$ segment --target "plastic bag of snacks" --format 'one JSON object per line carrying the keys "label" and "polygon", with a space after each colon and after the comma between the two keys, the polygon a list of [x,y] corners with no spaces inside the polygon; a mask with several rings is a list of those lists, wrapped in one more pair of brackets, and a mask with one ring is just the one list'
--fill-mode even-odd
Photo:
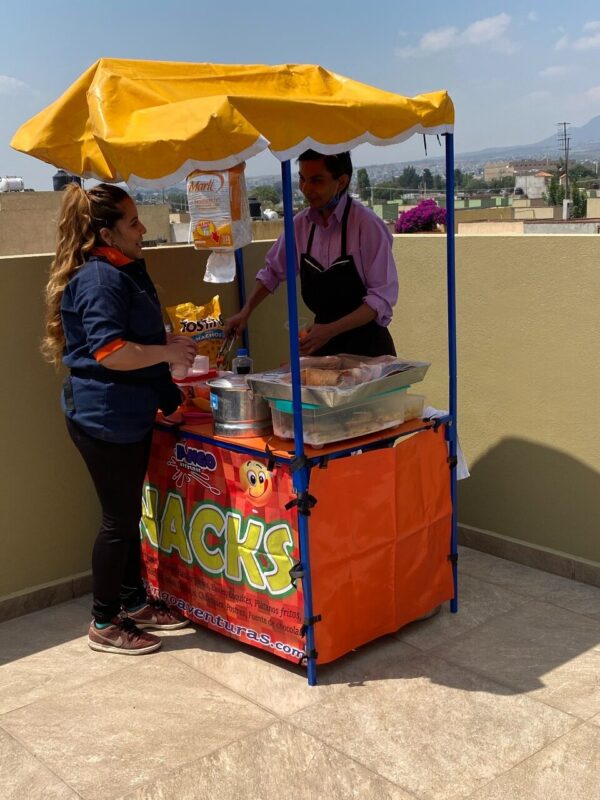
{"label": "plastic bag of snacks", "polygon": [[212,300],[204,305],[197,306],[190,302],[183,303],[165,308],[166,309],[174,334],[190,336],[195,341],[197,354],[208,356],[210,366],[215,367],[218,353],[224,341],[224,322],[221,311],[219,296],[215,295]]}
{"label": "plastic bag of snacks", "polygon": [[235,277],[235,260],[233,251],[252,242],[252,225],[247,197],[244,174],[245,164],[240,164],[230,169],[209,171],[196,170],[187,176],[187,194],[191,223],[191,238],[196,249],[209,249],[213,251],[209,257],[204,280],[208,282],[231,282]]}

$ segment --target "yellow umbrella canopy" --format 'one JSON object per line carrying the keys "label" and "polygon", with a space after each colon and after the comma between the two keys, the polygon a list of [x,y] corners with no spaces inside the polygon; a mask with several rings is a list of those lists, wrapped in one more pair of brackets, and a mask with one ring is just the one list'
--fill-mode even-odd
{"label": "yellow umbrella canopy", "polygon": [[416,133],[435,134],[453,132],[454,106],[446,92],[440,91],[409,98],[383,91],[313,65],[235,65],[107,59],[99,59],[60,98],[20,127],[11,142],[12,147],[84,178],[126,182],[131,186],[165,188],[186,177],[194,169],[222,169],[231,167],[268,148],[281,160],[294,158],[309,147],[326,154],[348,150],[363,142],[382,145],[401,141]]}

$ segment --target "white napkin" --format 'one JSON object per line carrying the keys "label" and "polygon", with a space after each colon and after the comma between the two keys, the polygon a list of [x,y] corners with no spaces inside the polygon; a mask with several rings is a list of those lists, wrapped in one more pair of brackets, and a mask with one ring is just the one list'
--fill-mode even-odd
{"label": "white napkin", "polygon": [[[467,479],[470,475],[467,463],[462,451],[459,440],[457,435],[457,480]],[[423,412],[423,418],[429,418],[434,419],[444,417],[450,413],[446,410],[440,410],[430,406],[427,406]]]}

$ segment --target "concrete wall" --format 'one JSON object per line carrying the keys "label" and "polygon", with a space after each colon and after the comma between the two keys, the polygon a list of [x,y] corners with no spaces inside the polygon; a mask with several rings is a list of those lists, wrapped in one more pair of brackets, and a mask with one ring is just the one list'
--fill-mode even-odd
{"label": "concrete wall", "polygon": [[522,220],[504,221],[498,220],[481,220],[483,221],[463,222],[458,222],[458,234],[471,236],[474,235],[499,235],[503,236],[510,235],[523,235],[525,222]]}
{"label": "concrete wall", "polygon": [[514,219],[533,220],[547,219],[550,220],[559,218],[562,213],[562,210],[557,210],[558,207],[529,207],[523,208],[513,207]]}
{"label": "concrete wall", "polygon": [[[600,394],[600,323],[596,300],[600,292],[600,236],[482,237],[457,238],[460,436],[473,476],[460,484],[459,519],[464,525],[600,564],[600,440],[594,416]],[[98,507],[90,481],[67,436],[58,401],[61,379],[37,355],[43,317],[42,296],[50,256],[0,258],[3,292],[0,301],[0,338],[5,379],[0,399],[3,451],[0,467],[2,513],[0,575],[0,600],[44,585],[60,583],[89,571],[91,546],[98,523]],[[395,237],[394,250],[400,274],[401,295],[391,330],[400,354],[433,362],[425,382],[419,387],[435,407],[447,407],[445,237],[414,234]],[[215,289],[202,282],[206,255],[181,246],[148,249],[146,258],[164,304],[207,300]],[[283,323],[287,317],[285,293],[281,290],[258,309],[250,326],[252,349],[257,370],[288,359]],[[258,242],[245,249],[246,283],[250,287],[270,242]],[[237,284],[218,287],[226,316],[237,308]]]}
{"label": "concrete wall", "polygon": [[536,221],[526,221],[524,224],[524,233],[537,235],[560,234],[600,234],[600,219],[590,220],[584,219],[564,221],[560,220]]}
{"label": "concrete wall", "polygon": [[592,218],[600,218],[600,197],[588,197],[586,211],[587,217]]}
{"label": "concrete wall", "polygon": [[[0,256],[46,253],[54,251],[56,240],[56,228],[62,197],[62,192],[23,192],[0,194]],[[145,236],[146,241],[155,240],[171,241],[168,204],[146,205],[140,207],[140,216],[148,230]]]}

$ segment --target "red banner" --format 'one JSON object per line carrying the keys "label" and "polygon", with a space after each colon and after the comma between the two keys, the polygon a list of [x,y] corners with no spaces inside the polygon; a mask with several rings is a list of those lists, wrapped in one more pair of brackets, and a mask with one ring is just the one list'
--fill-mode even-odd
{"label": "red banner", "polygon": [[300,636],[303,614],[302,583],[292,586],[289,571],[299,558],[296,512],[284,510],[293,495],[291,476],[287,468],[278,466],[270,473],[265,460],[231,452],[187,437],[181,438],[168,431],[155,431],[151,457],[143,495],[142,547],[146,579],[151,593],[176,607],[192,621],[292,661],[298,661],[304,654],[304,639]]}

